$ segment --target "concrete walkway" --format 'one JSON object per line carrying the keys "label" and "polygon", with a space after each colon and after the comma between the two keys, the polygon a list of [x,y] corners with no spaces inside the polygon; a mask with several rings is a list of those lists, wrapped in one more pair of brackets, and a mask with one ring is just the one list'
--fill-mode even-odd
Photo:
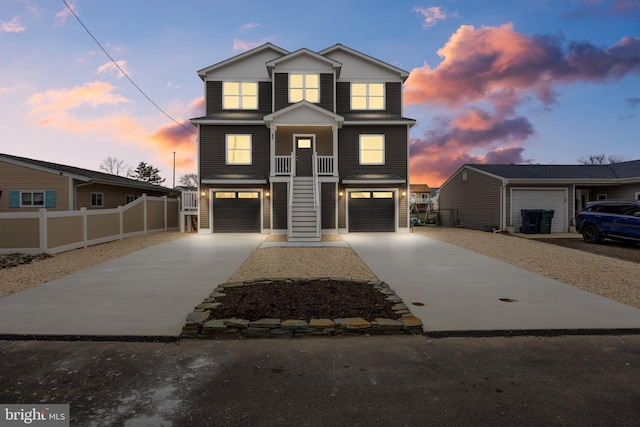
{"label": "concrete walkway", "polygon": [[[405,302],[413,314],[423,321],[425,331],[483,331],[603,329],[640,329],[640,310],[536,274],[456,246],[418,235],[393,233],[377,234],[374,241],[369,234],[354,233],[342,236],[379,278],[387,282]],[[414,301],[424,306],[413,305]]]}
{"label": "concrete walkway", "polygon": [[259,234],[216,234],[212,235],[193,235],[141,250],[137,252],[15,294],[0,299],[0,335],[41,335],[138,336],[178,336],[183,326],[187,314],[201,301],[208,296],[215,285],[225,282],[266,237]]}

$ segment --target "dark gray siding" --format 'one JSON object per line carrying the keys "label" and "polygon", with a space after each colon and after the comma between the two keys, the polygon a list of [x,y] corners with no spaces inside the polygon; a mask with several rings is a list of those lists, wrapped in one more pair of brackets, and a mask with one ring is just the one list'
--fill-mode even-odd
{"label": "dark gray siding", "polygon": [[[354,174],[395,174],[407,180],[407,126],[401,125],[382,125],[378,126],[370,125],[364,126],[345,126],[339,130],[338,138],[339,164],[339,175],[342,177]],[[385,165],[359,165],[359,134],[385,134]]]}
{"label": "dark gray siding", "polygon": [[459,171],[439,192],[439,208],[441,224],[445,226],[455,226],[454,221],[459,219],[463,228],[479,230],[484,231],[486,227],[500,226],[500,188],[502,184],[500,180],[472,170],[465,169],[467,173],[467,181],[463,180],[463,171]]}
{"label": "dark gray siding", "polygon": [[[401,95],[402,91],[402,87],[401,83],[387,82],[385,88],[385,110],[381,112],[400,116],[402,113],[402,100]],[[338,82],[336,88],[337,92],[336,97],[336,110],[337,114],[341,114],[351,112],[350,93],[350,82]],[[378,111],[374,110],[370,112],[380,112]]]}
{"label": "dark gray siding", "polygon": [[336,183],[321,183],[321,229],[336,229],[336,214],[335,216],[336,208]]}
{"label": "dark gray siding", "polygon": [[[206,81],[206,115],[228,110],[222,110],[222,81]],[[258,104],[258,110],[266,115],[271,112],[272,100],[271,82],[258,82],[258,89],[259,93]]]}
{"label": "dark gray siding", "polygon": [[288,186],[286,182],[277,182],[273,184],[273,192],[271,196],[273,212],[273,230],[286,230],[288,227],[287,221],[288,203]]}
{"label": "dark gray siding", "polygon": [[[225,125],[221,126],[217,125],[200,125],[200,175],[203,179],[213,174],[236,173],[255,174],[267,177],[269,174],[269,130],[264,126],[243,126]],[[225,134],[252,134],[252,165],[226,165],[225,140]]]}
{"label": "dark gray siding", "polygon": [[[334,112],[334,99],[333,74],[320,74],[320,101],[317,105],[330,111]],[[290,105],[288,95],[288,73],[274,73],[275,91],[275,112],[284,108]]]}

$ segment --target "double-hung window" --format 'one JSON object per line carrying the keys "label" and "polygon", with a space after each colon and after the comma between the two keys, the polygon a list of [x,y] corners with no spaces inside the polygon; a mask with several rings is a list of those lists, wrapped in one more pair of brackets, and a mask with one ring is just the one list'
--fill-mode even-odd
{"label": "double-hung window", "polygon": [[231,109],[254,110],[258,108],[258,86],[256,82],[223,82],[223,109]]}
{"label": "double-hung window", "polygon": [[251,135],[230,135],[226,135],[226,164],[247,165],[252,165],[252,142]]}
{"label": "double-hung window", "polygon": [[361,165],[383,165],[385,161],[385,140],[384,135],[360,135],[359,148],[359,160]]}
{"label": "double-hung window", "polygon": [[312,103],[316,103],[319,102],[319,78],[318,74],[289,74],[289,102],[293,103],[305,100]]}
{"label": "double-hung window", "polygon": [[385,91],[383,83],[351,83],[351,110],[383,110],[385,107]]}
{"label": "double-hung window", "polygon": [[31,192],[32,191],[26,191],[28,192],[21,192],[20,206],[30,207],[45,206],[45,201],[44,192],[35,191]]}
{"label": "double-hung window", "polygon": [[93,192],[91,194],[91,206],[94,207],[102,207],[103,205],[103,200],[104,196],[103,193],[99,193]]}

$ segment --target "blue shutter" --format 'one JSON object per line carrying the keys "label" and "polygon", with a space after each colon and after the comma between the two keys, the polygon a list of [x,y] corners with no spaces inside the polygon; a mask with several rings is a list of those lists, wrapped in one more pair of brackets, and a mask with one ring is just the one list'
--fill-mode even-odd
{"label": "blue shutter", "polygon": [[45,207],[48,208],[55,208],[56,206],[56,191],[54,190],[46,190],[45,193]]}
{"label": "blue shutter", "polygon": [[12,208],[19,208],[20,206],[20,191],[18,190],[10,190],[9,193],[9,207]]}

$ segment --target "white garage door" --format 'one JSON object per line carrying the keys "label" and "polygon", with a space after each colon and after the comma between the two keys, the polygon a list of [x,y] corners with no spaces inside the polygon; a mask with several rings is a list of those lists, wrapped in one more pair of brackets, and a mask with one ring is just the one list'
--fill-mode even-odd
{"label": "white garage door", "polygon": [[521,210],[526,209],[535,209],[554,210],[554,214],[551,226],[551,232],[567,232],[567,190],[563,189],[513,189],[511,193],[511,214],[512,222],[515,227],[516,231],[519,231],[522,221]]}

